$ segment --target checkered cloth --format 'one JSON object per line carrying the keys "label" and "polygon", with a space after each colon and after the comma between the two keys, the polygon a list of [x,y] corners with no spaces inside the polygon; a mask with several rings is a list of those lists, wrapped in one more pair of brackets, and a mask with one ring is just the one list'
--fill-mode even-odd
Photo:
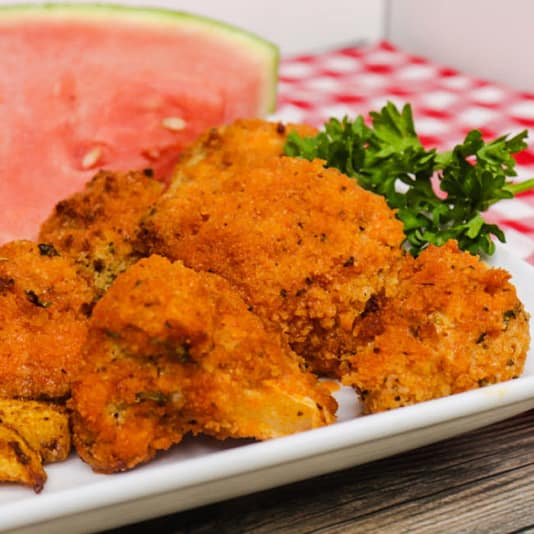
{"label": "checkered cloth", "polygon": [[[319,127],[332,116],[340,118],[346,115],[366,114],[371,110],[378,110],[389,100],[400,106],[407,102],[411,102],[417,131],[425,145],[446,149],[463,140],[467,131],[475,128],[480,129],[486,139],[531,128],[529,149],[517,155],[518,181],[534,177],[534,95],[514,90],[504,84],[490,83],[407,53],[385,42],[374,45],[339,49],[315,55],[303,55],[284,59],[280,66],[279,100],[275,119],[291,122],[305,122]],[[521,257],[534,264],[534,191],[524,193],[512,200],[505,200],[492,207],[485,216],[486,221],[499,224],[505,232],[509,246]]]}

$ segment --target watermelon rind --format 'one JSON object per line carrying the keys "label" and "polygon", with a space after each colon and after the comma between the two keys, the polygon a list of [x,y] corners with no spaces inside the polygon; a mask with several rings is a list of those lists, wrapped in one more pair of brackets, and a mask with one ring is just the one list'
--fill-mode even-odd
{"label": "watermelon rind", "polygon": [[264,81],[259,105],[258,114],[265,114],[275,111],[276,104],[279,50],[275,44],[253,33],[227,23],[204,16],[157,7],[142,7],[113,4],[79,4],[47,3],[45,4],[17,4],[0,6],[0,25],[26,19],[43,21],[48,20],[64,21],[69,20],[103,20],[107,22],[120,23],[143,26],[159,27],[163,31],[174,28],[206,35],[214,39],[219,39],[258,60],[264,68],[267,77]]}

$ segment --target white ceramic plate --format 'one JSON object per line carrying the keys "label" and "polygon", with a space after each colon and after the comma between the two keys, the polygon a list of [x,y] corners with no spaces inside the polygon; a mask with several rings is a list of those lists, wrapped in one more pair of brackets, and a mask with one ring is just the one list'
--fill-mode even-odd
{"label": "white ceramic plate", "polygon": [[[73,455],[68,461],[47,467],[49,478],[41,495],[34,495],[31,490],[11,485],[0,485],[0,529],[18,532],[72,533],[100,530],[138,521],[241,495],[364,463],[430,443],[498,421],[534,407],[534,351],[530,351],[523,377],[516,380],[384,413],[363,417],[354,417],[358,412],[357,400],[350,390],[344,389],[338,393],[340,422],[328,427],[261,443],[239,442],[219,442],[207,439],[190,439],[159,457],[156,461],[127,473],[115,475],[97,475]],[[534,313],[534,268],[509,254],[504,247],[499,247],[491,263],[508,269],[527,309]]]}

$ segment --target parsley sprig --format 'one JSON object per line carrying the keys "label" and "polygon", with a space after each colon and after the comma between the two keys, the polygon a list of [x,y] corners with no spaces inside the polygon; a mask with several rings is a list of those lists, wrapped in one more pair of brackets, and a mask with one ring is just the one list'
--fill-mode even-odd
{"label": "parsley sprig", "polygon": [[485,143],[479,130],[470,131],[461,144],[446,152],[424,148],[415,130],[411,107],[408,103],[400,110],[389,101],[379,112],[370,112],[371,126],[367,125],[362,115],[351,121],[346,117],[342,120],[330,119],[320,133],[314,137],[300,137],[295,131],[289,135],[285,147],[285,154],[311,160],[317,158],[324,159],[327,167],[334,167],[357,180],[359,185],[385,197],[389,206],[397,210],[397,216],[404,224],[407,247],[414,256],[429,244],[441,245],[450,239],[457,239],[460,248],[475,254],[493,254],[495,247],[491,235],[504,242],[504,233],[497,225],[487,223],[481,215],[492,205],[534,187],[534,178],[520,183],[512,183],[506,179],[516,175],[514,154],[526,148],[527,130],[512,137],[506,135]]}

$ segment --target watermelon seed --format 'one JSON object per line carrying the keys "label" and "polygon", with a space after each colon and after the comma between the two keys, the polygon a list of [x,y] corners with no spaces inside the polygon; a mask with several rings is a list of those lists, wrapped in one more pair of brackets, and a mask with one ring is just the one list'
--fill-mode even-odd
{"label": "watermelon seed", "polygon": [[100,158],[102,154],[100,147],[95,147],[88,151],[84,156],[82,160],[81,165],[83,169],[89,169],[93,167],[97,163]]}
{"label": "watermelon seed", "polygon": [[172,131],[178,131],[183,130],[186,126],[186,122],[182,119],[178,117],[167,117],[162,120],[162,125],[163,127]]}
{"label": "watermelon seed", "polygon": [[157,160],[161,155],[160,151],[157,149],[148,149],[142,151],[142,155],[147,158],[151,160]]}

